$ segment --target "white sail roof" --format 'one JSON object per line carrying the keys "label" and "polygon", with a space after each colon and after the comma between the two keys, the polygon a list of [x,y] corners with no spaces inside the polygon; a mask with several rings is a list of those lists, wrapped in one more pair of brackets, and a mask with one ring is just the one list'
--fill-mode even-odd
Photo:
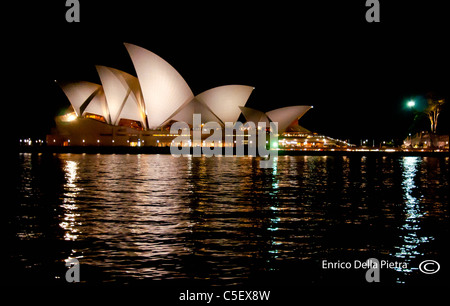
{"label": "white sail roof", "polygon": [[219,122],[220,124],[221,120],[211,111],[208,106],[203,103],[196,98],[195,98],[181,106],[169,119],[168,121],[171,120],[183,122],[193,125],[193,114],[201,114],[201,123],[205,123],[210,121]]}
{"label": "white sail roof", "polygon": [[99,75],[105,92],[106,98],[110,113],[111,119],[111,123],[116,126],[122,118],[140,121],[144,127],[146,127],[145,112],[145,106],[142,100],[139,84],[137,78],[119,70],[103,66],[96,66]]}
{"label": "white sail roof", "polygon": [[77,115],[81,116],[86,112],[103,116],[108,123],[118,125],[121,119],[139,120],[146,129],[156,129],[172,120],[192,123],[192,114],[197,113],[202,113],[202,122],[215,121],[223,124],[227,122],[236,122],[240,114],[240,108],[245,105],[254,88],[250,86],[240,85],[226,85],[210,89],[194,97],[192,92],[188,85],[177,71],[163,59],[150,51],[136,45],[124,43],[126,48],[133,62],[138,78],[119,70],[103,66],[96,66],[102,85],[86,82],[58,82],[69,99]]}
{"label": "white sail roof", "polygon": [[180,106],[169,118],[166,122],[166,124],[169,120],[182,121],[192,125],[193,114],[201,113],[202,123],[213,121],[223,124],[226,122],[236,122],[240,113],[239,107],[245,105],[253,89],[253,87],[241,85],[227,85],[214,88],[206,91],[198,95],[190,101]]}
{"label": "white sail roof", "polygon": [[299,105],[301,106],[292,106],[280,108],[267,112],[266,113],[270,120],[274,122],[278,122],[278,132],[281,133],[285,131],[294,121],[299,119],[312,107],[310,106]]}
{"label": "white sail roof", "polygon": [[109,112],[104,93],[101,85],[89,82],[83,81],[68,82],[66,81],[55,81],[60,86],[67,97],[73,108],[77,116],[80,117],[86,112],[96,114],[104,117],[109,124]]}
{"label": "white sail roof", "polygon": [[185,81],[177,71],[169,64],[164,60],[152,52],[136,45],[125,43],[125,46],[130,55],[138,77],[145,103],[149,128],[157,128],[162,124],[183,104],[190,101],[194,97],[191,90]]}
{"label": "white sail roof", "polygon": [[196,99],[202,102],[210,108],[211,110],[223,123],[228,122],[236,122],[241,112],[240,107],[245,105],[254,88],[254,87],[242,85],[226,85],[213,88],[203,92],[195,97]]}
{"label": "white sail roof", "polygon": [[89,103],[84,110],[83,114],[88,113],[99,115],[104,117],[105,121],[110,124],[110,116],[108,106],[106,100],[105,94],[103,88],[100,88],[96,95],[93,98]]}
{"label": "white sail roof", "polygon": [[256,125],[260,122],[264,122],[269,125],[270,121],[266,114],[263,112],[252,108],[239,106],[241,107],[239,107],[243,114],[245,118],[248,122],[252,122]]}

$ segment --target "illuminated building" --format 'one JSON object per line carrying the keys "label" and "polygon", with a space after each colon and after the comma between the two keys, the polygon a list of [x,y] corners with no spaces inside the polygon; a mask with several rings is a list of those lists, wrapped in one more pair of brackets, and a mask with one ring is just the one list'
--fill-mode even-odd
{"label": "illuminated building", "polygon": [[346,147],[351,146],[348,142],[311,132],[298,124],[298,120],[309,110],[314,107],[300,105],[302,106],[291,106],[275,109],[265,113],[261,111],[247,107],[239,107],[247,121],[254,122],[278,122],[278,147],[281,149],[291,150],[306,149],[321,149],[339,147]]}
{"label": "illuminated building", "polygon": [[194,96],[190,88],[178,72],[164,60],[152,52],[138,46],[130,44],[125,44],[135,68],[138,78],[122,71],[104,66],[96,66],[102,85],[83,81],[72,82],[56,81],[67,97],[71,105],[66,114],[56,118],[56,128],[51,135],[47,136],[47,145],[70,146],[169,146],[174,136],[169,133],[170,124],[175,121],[183,121],[192,125],[192,115],[199,112],[205,121],[215,121],[223,126],[225,122],[236,122],[240,114],[239,106],[244,106],[254,88],[250,86],[240,85],[227,85],[214,88]]}
{"label": "illuminated building", "polygon": [[448,151],[449,145],[449,135],[440,135],[424,131],[419,132],[413,135],[410,134],[403,142],[403,148],[424,149],[428,149],[432,148],[437,149],[447,149]]}
{"label": "illuminated building", "polygon": [[[152,52],[141,47],[126,43],[125,46],[134,65],[137,77],[113,68],[102,66],[95,66],[100,77],[101,85],[83,81],[70,82],[56,81],[67,97],[71,105],[66,114],[55,118],[56,127],[51,135],[47,135],[47,144],[58,146],[169,146],[177,135],[171,135],[169,131],[172,123],[178,121],[186,122],[192,128],[193,114],[201,113],[202,123],[213,121],[224,127],[225,122],[236,122],[242,112],[247,121],[257,122],[278,122],[279,146],[287,148],[310,147],[322,147],[344,144],[329,138],[314,134],[298,125],[298,120],[313,106],[291,106],[275,109],[265,113],[245,106],[254,88],[246,85],[228,85],[212,88],[194,96],[189,86],[179,73],[167,62]],[[203,141],[201,145],[211,145]]]}

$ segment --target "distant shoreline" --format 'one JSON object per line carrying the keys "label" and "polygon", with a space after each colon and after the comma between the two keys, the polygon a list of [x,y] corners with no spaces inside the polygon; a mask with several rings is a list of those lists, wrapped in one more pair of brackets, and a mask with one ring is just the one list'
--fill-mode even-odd
{"label": "distant shoreline", "polygon": [[[433,156],[440,157],[449,156],[449,151],[445,150],[433,151],[428,149],[402,150],[397,150],[393,149],[393,151],[382,149],[378,149],[353,148],[348,150],[347,149],[295,150],[278,150],[278,155],[281,156],[287,155],[288,156]],[[108,147],[104,146],[70,146],[66,147],[54,146],[21,146],[17,148],[18,153],[53,153],[94,154],[170,154],[170,147],[132,147],[112,146]]]}

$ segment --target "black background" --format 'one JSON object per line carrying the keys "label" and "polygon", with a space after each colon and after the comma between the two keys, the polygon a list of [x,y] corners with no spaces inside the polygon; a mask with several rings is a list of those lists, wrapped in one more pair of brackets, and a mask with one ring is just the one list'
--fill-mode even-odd
{"label": "black background", "polygon": [[[300,121],[301,125],[315,132],[357,143],[363,138],[381,140],[402,139],[411,131],[414,114],[404,106],[409,99],[415,99],[419,108],[425,105],[425,94],[432,92],[449,100],[448,15],[443,1],[381,1],[381,23],[368,23],[365,19],[366,10],[365,1],[216,1],[212,2],[188,1],[181,2],[165,1],[92,1],[80,0],[80,23],[68,23],[65,18],[66,10],[65,1],[25,1],[6,7],[2,24],[4,57],[9,83],[3,103],[12,109],[7,112],[8,125],[13,125],[18,137],[44,137],[54,125],[54,116],[63,112],[70,104],[54,80],[82,80],[100,83],[94,65],[103,65],[119,69],[135,75],[134,68],[122,42],[127,42],[139,45],[161,56],[183,76],[195,95],[216,86],[231,84],[250,85],[256,87],[246,105],[265,111],[289,105],[311,105],[315,106]],[[446,133],[445,123],[449,111],[443,111],[438,128],[441,133]],[[418,128],[429,128],[425,120]]]}

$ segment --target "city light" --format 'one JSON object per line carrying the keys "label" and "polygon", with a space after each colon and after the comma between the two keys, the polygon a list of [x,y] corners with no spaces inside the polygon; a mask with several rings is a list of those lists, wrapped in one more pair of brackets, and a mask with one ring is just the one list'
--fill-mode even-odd
{"label": "city light", "polygon": [[64,122],[71,122],[77,119],[77,115],[73,112],[71,113],[69,113],[65,115],[61,116],[61,120]]}

